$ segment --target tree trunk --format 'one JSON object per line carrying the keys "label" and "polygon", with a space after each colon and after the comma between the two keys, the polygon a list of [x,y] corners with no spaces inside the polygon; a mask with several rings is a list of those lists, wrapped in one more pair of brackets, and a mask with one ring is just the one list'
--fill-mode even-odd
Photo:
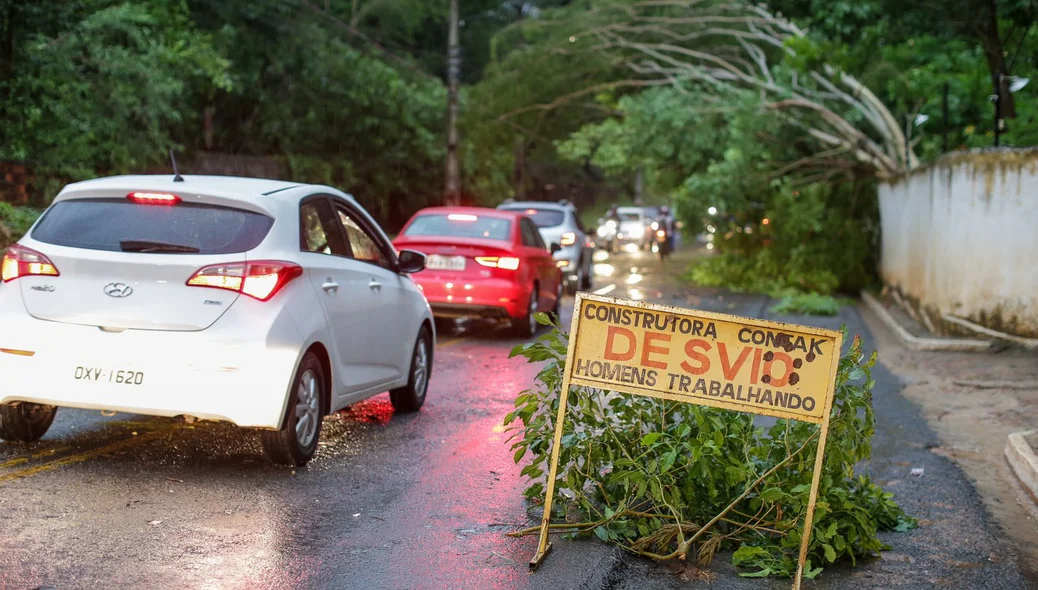
{"label": "tree trunk", "polygon": [[990,0],[981,25],[981,42],[985,52],[994,91],[999,95],[999,118],[1016,118],[1015,105],[1012,95],[1008,90],[1008,82],[1004,80],[1009,74],[1004,52],[1004,48],[999,29],[996,0]]}
{"label": "tree trunk", "polygon": [[457,121],[459,109],[458,102],[458,94],[460,73],[459,18],[459,0],[450,0],[450,13],[448,43],[448,102],[447,125],[447,147],[445,193],[445,203],[449,205],[460,205],[460,174],[458,156],[458,139]]}
{"label": "tree trunk", "polygon": [[644,178],[644,170],[643,166],[639,165],[636,170],[634,191],[635,195],[634,201],[635,205],[640,206],[643,204]]}

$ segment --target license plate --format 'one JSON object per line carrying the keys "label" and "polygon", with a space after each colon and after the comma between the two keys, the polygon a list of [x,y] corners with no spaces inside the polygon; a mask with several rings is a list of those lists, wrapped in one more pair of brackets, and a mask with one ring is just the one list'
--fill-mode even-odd
{"label": "license plate", "polygon": [[462,256],[450,256],[430,255],[427,259],[426,267],[430,269],[441,270],[452,270],[461,271],[465,269],[466,259]]}
{"label": "license plate", "polygon": [[120,385],[138,386],[143,384],[144,380],[144,372],[131,370],[121,370],[101,367],[83,366],[76,366],[74,373],[74,379],[78,381],[108,383]]}

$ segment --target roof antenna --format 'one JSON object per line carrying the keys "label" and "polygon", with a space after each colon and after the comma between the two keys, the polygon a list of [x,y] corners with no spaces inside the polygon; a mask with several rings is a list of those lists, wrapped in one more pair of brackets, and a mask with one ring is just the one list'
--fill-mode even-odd
{"label": "roof antenna", "polygon": [[174,176],[173,182],[184,182],[183,177],[179,173],[176,160],[174,155],[174,151],[170,148],[169,153],[171,159]]}

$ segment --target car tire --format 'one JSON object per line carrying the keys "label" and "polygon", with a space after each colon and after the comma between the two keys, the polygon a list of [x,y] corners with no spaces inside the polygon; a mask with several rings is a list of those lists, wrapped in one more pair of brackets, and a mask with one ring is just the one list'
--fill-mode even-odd
{"label": "car tire", "polygon": [[562,300],[564,291],[564,287],[561,281],[557,290],[557,296],[553,307],[550,313],[554,316],[555,321],[559,321],[561,309]]}
{"label": "car tire", "polygon": [[17,402],[0,405],[0,439],[12,442],[33,442],[38,440],[47,432],[53,421],[57,410],[56,406],[23,402]]}
{"label": "car tire", "polygon": [[565,293],[574,294],[580,289],[584,279],[581,271],[578,265],[578,273],[570,279],[564,277],[563,280]]}
{"label": "car tire", "polygon": [[589,260],[583,276],[583,281],[579,288],[585,291],[590,291],[593,286],[593,266]]}
{"label": "car tire", "polygon": [[539,287],[535,284],[531,292],[530,299],[526,313],[520,317],[512,319],[512,330],[514,335],[519,338],[531,338],[536,332],[538,325],[533,315],[537,312]]}
{"label": "car tire", "polygon": [[433,350],[430,333],[424,325],[418,335],[413,351],[408,383],[407,385],[390,391],[390,399],[395,411],[409,413],[418,411],[425,401],[432,368]]}
{"label": "car tire", "polygon": [[318,446],[324,413],[322,405],[322,398],[326,382],[323,368],[317,356],[309,351],[304,357],[295,375],[289,397],[284,424],[280,431],[262,431],[261,436],[262,443],[266,456],[273,462],[285,465],[302,466],[308,463],[313,457]]}

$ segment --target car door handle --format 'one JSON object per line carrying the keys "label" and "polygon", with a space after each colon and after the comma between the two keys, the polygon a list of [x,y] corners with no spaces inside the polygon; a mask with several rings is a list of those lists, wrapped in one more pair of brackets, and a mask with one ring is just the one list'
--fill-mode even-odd
{"label": "car door handle", "polygon": [[382,286],[382,284],[373,279],[369,282],[369,288],[375,291],[379,291],[380,293]]}
{"label": "car door handle", "polygon": [[322,285],[322,289],[328,292],[337,292],[338,288],[339,288],[339,284],[329,279]]}

